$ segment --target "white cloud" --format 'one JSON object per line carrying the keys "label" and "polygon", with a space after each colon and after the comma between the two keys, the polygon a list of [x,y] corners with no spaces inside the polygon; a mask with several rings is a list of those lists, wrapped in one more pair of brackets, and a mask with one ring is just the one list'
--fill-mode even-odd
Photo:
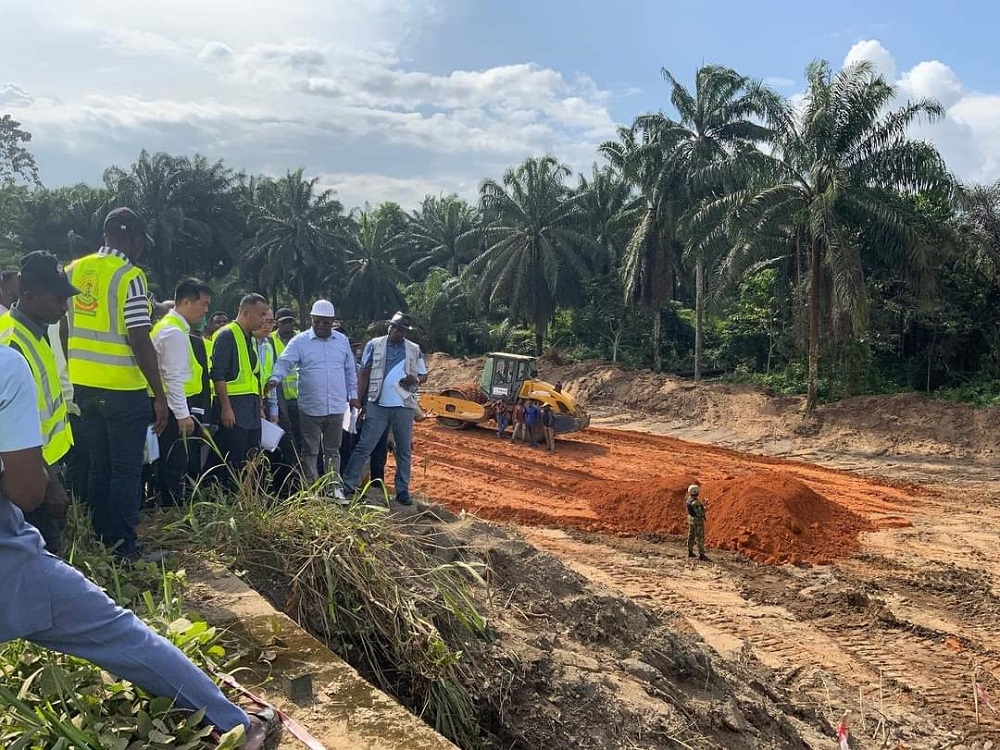
{"label": "white cloud", "polygon": [[432,178],[403,178],[368,172],[351,172],[347,173],[324,173],[319,175],[319,185],[325,189],[333,189],[347,211],[362,206],[367,202],[395,201],[405,208],[415,207],[428,195],[441,195],[455,193],[471,202],[476,202],[478,184],[469,182],[462,175],[439,175]]}
{"label": "white cloud", "polygon": [[[265,0],[249,9],[242,0],[150,0],[136,7],[121,0],[93,0],[84,7],[70,0],[54,0],[44,11],[26,4],[6,13],[7,31],[0,27],[0,64],[18,72],[17,87],[33,91],[35,101],[0,90],[0,100],[27,122],[45,182],[94,180],[108,163],[130,163],[141,148],[179,153],[201,152],[241,169],[278,172],[300,165],[327,176],[349,204],[362,188],[383,189],[415,205],[424,192],[474,191],[478,182],[531,155],[552,153],[578,167],[590,168],[599,142],[613,135],[615,126],[608,109],[611,96],[586,75],[571,75],[526,61],[473,70],[427,71],[409,58],[408,42],[431,30],[447,4],[440,0],[325,0]],[[47,60],[46,69],[16,66],[18,40],[22,32],[34,58]]]}
{"label": "white cloud", "polygon": [[0,106],[12,108],[26,108],[32,106],[34,99],[25,90],[11,83],[8,83],[0,85]]}
{"label": "white cloud", "polygon": [[868,61],[872,63],[877,71],[889,81],[895,81],[897,73],[896,64],[890,52],[877,40],[863,40],[854,44],[846,55],[844,62],[845,67],[860,61]]}
{"label": "white cloud", "polygon": [[871,60],[879,71],[895,84],[899,99],[937,99],[945,109],[945,117],[933,123],[922,122],[913,127],[913,136],[929,140],[938,148],[951,170],[963,181],[994,182],[1000,179],[1000,94],[991,94],[967,90],[957,73],[945,63],[935,60],[919,62],[896,78],[897,65],[893,55],[877,40],[865,40],[854,45],[845,57],[844,66],[861,59]]}

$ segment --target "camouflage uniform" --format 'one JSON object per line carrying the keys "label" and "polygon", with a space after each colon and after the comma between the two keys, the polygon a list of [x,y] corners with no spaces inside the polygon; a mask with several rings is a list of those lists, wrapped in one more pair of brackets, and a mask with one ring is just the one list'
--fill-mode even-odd
{"label": "camouflage uniform", "polygon": [[692,486],[689,490],[686,502],[686,506],[688,514],[688,527],[687,546],[688,556],[693,557],[696,542],[700,559],[707,559],[705,552],[705,528],[706,508],[700,499],[699,488]]}

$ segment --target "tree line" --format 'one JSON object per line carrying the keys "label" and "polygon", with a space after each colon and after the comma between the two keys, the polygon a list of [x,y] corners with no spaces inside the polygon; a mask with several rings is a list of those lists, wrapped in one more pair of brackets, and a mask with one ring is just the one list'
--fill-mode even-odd
{"label": "tree line", "polygon": [[0,119],[0,257],[8,268],[24,252],[44,248],[68,260],[90,252],[100,243],[100,218],[112,205],[128,205],[144,215],[157,246],[147,261],[151,286],[162,300],[186,274],[212,281],[224,306],[251,288],[304,314],[313,297],[334,299],[349,330],[359,332],[398,309],[412,313],[427,349],[467,355],[502,349],[540,354],[548,347],[576,358],[598,358],[701,376],[720,374],[806,395],[810,408],[821,398],[904,389],[944,391],[983,401],[993,399],[1000,333],[1000,185],[962,185],[932,145],[911,135],[915,124],[944,116],[935,100],[898,101],[895,88],[865,62],[836,71],[820,60],[806,69],[806,93],[793,101],[727,67],[709,64],[700,68],[690,89],[664,69],[670,111],[642,114],[599,147],[592,173],[576,175],[553,155],[534,157],[481,184],[475,205],[453,195],[428,196],[412,212],[388,201],[349,211],[300,168],[279,177],[251,176],[208,158],[141,152],[134,165],[106,169],[102,186],[41,187],[27,146],[31,136],[7,116]]}

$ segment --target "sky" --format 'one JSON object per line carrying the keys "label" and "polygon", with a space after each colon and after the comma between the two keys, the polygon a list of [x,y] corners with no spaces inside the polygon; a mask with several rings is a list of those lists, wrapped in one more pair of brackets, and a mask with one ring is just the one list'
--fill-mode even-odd
{"label": "sky", "polygon": [[301,166],[350,208],[391,199],[413,209],[425,195],[455,193],[474,200],[480,182],[529,157],[549,153],[586,174],[600,158],[596,146],[644,111],[670,111],[662,67],[690,87],[697,67],[713,62],[765,81],[787,97],[802,94],[806,64],[819,57],[836,66],[866,58],[898,86],[899,98],[934,97],[947,108],[946,118],[913,133],[934,142],[961,180],[991,182],[1000,179],[1000,70],[1000,2],[952,0],[945,10],[939,0],[840,0],[836,3],[669,0],[253,0],[132,0],[0,0],[0,113],[10,113],[30,133],[43,184],[50,187],[83,182],[99,185],[105,167],[132,164],[142,149],[188,155],[201,154],[247,172],[279,175]]}

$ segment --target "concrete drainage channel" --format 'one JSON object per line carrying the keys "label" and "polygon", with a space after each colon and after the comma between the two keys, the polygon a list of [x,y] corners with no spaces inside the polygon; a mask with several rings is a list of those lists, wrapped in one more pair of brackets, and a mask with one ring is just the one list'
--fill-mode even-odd
{"label": "concrete drainage channel", "polygon": [[[275,610],[266,599],[238,578],[221,568],[210,569],[188,563],[188,605],[214,626],[229,630],[256,661],[238,670],[235,677],[244,686],[300,723],[328,750],[455,750],[455,746],[390,697],[363,679],[355,670],[284,614]],[[279,748],[303,748],[303,744],[286,731]]]}

